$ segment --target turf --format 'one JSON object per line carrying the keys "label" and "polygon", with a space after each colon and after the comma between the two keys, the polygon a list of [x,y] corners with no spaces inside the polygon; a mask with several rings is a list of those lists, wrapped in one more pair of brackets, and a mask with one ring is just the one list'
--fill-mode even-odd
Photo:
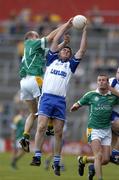
{"label": "turf", "polygon": [[[0,180],[56,180],[60,178],[60,180],[87,180],[87,168],[85,169],[85,173],[83,177],[80,177],[77,172],[77,163],[76,156],[64,156],[64,162],[66,166],[66,171],[62,172],[61,176],[59,177],[55,176],[51,167],[50,170],[46,171],[44,168],[44,161],[45,155],[43,158],[41,167],[35,167],[29,166],[32,156],[32,154],[26,154],[18,163],[18,170],[15,170],[11,168],[10,163],[11,154],[9,153],[0,153]],[[104,180],[119,180],[119,166],[111,164],[107,165],[108,166],[103,167]],[[96,180],[96,178],[93,179]]]}

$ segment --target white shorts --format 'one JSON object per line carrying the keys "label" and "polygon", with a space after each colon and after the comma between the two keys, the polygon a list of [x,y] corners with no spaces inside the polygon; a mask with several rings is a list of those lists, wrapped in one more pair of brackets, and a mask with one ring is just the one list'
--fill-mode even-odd
{"label": "white shorts", "polygon": [[35,76],[27,76],[21,80],[20,83],[20,99],[23,100],[33,100],[35,98],[39,97],[41,95],[41,91],[42,83],[40,84],[39,85],[37,79],[39,78]]}
{"label": "white shorts", "polygon": [[18,139],[15,141],[16,142],[11,144],[12,146],[12,148],[17,149],[22,149],[22,147],[20,143],[18,142],[22,139]]}
{"label": "white shorts", "polygon": [[20,143],[18,142],[22,139],[17,139],[16,142],[16,148],[18,149],[22,149],[22,147]]}
{"label": "white shorts", "polygon": [[112,133],[111,128],[103,129],[91,129],[93,128],[89,129],[88,127],[87,131],[88,137],[88,142],[92,142],[90,141],[98,139],[101,143],[101,145],[105,145],[110,146],[112,141]]}

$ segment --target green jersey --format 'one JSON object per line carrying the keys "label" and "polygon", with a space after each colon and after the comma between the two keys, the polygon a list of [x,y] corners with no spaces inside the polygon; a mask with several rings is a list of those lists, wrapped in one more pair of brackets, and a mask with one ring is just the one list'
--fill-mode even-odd
{"label": "green jersey", "polygon": [[35,40],[33,39],[29,39],[24,42],[24,53],[21,64],[20,65],[20,69],[19,73],[21,78],[22,78],[28,75],[35,76],[41,76],[41,78],[44,74],[45,61],[46,51],[46,38],[43,38]]}
{"label": "green jersey", "polygon": [[13,129],[16,130],[16,140],[22,138],[24,130],[25,121],[25,117],[23,117],[20,115],[16,115],[14,118],[12,126]]}
{"label": "green jersey", "polygon": [[101,129],[109,128],[111,124],[111,115],[113,107],[115,104],[119,104],[119,99],[118,97],[114,95],[109,92],[105,95],[100,94],[98,91],[98,90],[94,91],[91,91],[85,94],[78,102],[81,106],[85,105],[89,106],[89,111],[88,124],[88,128]]}

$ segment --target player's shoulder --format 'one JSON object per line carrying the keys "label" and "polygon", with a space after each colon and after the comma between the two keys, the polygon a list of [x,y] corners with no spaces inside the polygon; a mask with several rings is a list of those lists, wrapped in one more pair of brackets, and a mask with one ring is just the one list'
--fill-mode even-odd
{"label": "player's shoulder", "polygon": [[84,96],[90,96],[94,94],[96,94],[96,90],[90,90],[92,91],[88,91],[87,94],[86,92]]}

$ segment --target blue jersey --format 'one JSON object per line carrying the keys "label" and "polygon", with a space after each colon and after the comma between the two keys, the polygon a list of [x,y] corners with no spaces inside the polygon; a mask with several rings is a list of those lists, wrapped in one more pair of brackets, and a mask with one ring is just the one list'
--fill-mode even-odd
{"label": "blue jersey", "polygon": [[[114,77],[113,77],[109,79],[109,82],[110,86],[111,86],[117,90],[119,93],[119,80],[118,80]],[[118,112],[119,110],[119,105],[116,105],[113,109],[113,110]]]}
{"label": "blue jersey", "polygon": [[75,71],[80,61],[80,60],[73,57],[67,61],[65,62],[58,57],[58,52],[53,52],[49,50],[47,57],[47,62],[46,66],[47,66],[44,78],[42,92],[65,97],[66,95],[68,83],[71,77],[71,76]]}
{"label": "blue jersey", "polygon": [[[116,105],[113,109],[113,110],[111,118],[112,122],[119,119],[119,105]],[[114,77],[113,77],[109,79],[109,82],[110,86],[111,86],[117,90],[118,92],[119,90],[119,80],[118,80]]]}

